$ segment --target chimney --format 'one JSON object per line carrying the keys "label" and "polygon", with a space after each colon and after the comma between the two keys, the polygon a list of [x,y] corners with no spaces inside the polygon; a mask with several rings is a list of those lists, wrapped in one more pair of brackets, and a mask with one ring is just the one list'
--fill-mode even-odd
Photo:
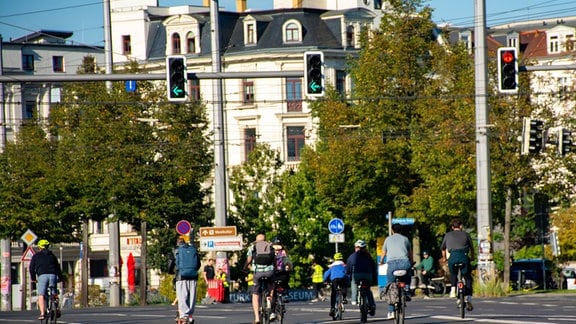
{"label": "chimney", "polygon": [[236,11],[239,12],[245,12],[246,10],[246,6],[247,0],[236,0]]}
{"label": "chimney", "polygon": [[210,7],[210,0],[203,0],[203,6],[206,7]]}
{"label": "chimney", "polygon": [[303,0],[292,0],[293,4],[292,5],[293,8],[302,8],[302,4]]}

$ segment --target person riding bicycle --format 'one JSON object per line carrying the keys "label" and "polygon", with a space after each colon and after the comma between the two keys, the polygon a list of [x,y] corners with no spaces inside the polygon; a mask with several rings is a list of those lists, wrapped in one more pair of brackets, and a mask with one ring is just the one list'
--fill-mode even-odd
{"label": "person riding bicycle", "polygon": [[[411,301],[410,286],[411,278],[409,274],[413,263],[412,258],[412,249],[411,244],[408,238],[400,233],[402,228],[401,224],[392,224],[392,234],[386,238],[382,247],[382,253],[380,261],[380,264],[384,264],[385,259],[388,266],[387,267],[387,282],[391,283],[395,281],[394,271],[399,270],[407,270],[408,274],[403,277],[403,279],[406,285],[404,291],[406,300]],[[388,319],[394,319],[394,305],[388,305]]]}
{"label": "person riding bicycle", "polygon": [[[368,253],[366,242],[362,240],[357,240],[355,243],[355,252],[348,257],[346,264],[346,274],[351,277],[356,285],[363,281],[369,286],[371,286],[376,273],[376,264],[369,252]],[[370,307],[370,315],[374,317],[376,307],[372,291],[368,288],[368,303]]]}
{"label": "person riding bicycle", "polygon": [[257,246],[269,245],[271,249],[271,243],[266,241],[265,234],[258,234],[253,244],[248,248],[247,255],[247,259],[244,265],[243,270],[247,273],[249,265],[254,273],[254,280],[255,286],[252,293],[252,305],[255,319],[253,323],[258,324],[260,323],[259,308],[260,290],[259,288],[260,278],[268,278],[267,287],[269,291],[272,289],[272,284],[271,280],[274,274],[274,260],[273,256],[268,262],[265,258],[260,258],[257,252]]}
{"label": "person riding bicycle", "polygon": [[346,297],[347,295],[347,290],[348,278],[346,274],[346,265],[343,261],[342,253],[338,252],[334,254],[334,262],[328,266],[328,270],[324,272],[323,277],[324,282],[331,283],[330,311],[329,316],[333,317],[335,313],[335,309],[336,297],[338,286],[342,292],[343,300],[343,304],[347,303]]}
{"label": "person riding bicycle", "polygon": [[[46,296],[48,287],[56,287],[57,282],[61,282],[63,278],[59,262],[56,256],[49,250],[50,242],[45,239],[41,239],[37,245],[40,249],[39,253],[34,254],[29,265],[29,272],[32,284],[37,285],[38,305],[40,312],[39,320],[45,320],[46,300]],[[59,317],[58,309],[57,311],[57,316]]]}
{"label": "person riding bicycle", "polygon": [[[465,287],[464,291],[466,298],[466,307],[468,311],[472,311],[473,307],[471,302],[472,292],[472,280],[470,259],[474,259],[474,250],[472,241],[470,236],[467,232],[463,231],[463,222],[459,219],[454,219],[452,222],[452,231],[446,233],[441,246],[442,252],[442,261],[447,262],[450,273],[450,280],[452,287],[456,287],[458,280],[457,276],[458,270],[454,265],[461,262],[463,265],[461,272],[465,279]],[[446,260],[447,251],[450,257]]]}
{"label": "person riding bicycle", "polygon": [[[291,261],[287,251],[282,244],[282,240],[278,237],[274,237],[272,240],[272,245],[275,251],[275,265],[273,279],[273,283],[285,289],[286,294],[289,287],[290,272],[293,270],[293,265]],[[276,288],[274,285],[272,292],[272,304],[271,306],[272,312],[270,315],[270,320],[273,321],[275,320],[277,315],[274,311],[276,306],[276,300],[273,295]]]}
{"label": "person riding bicycle", "polygon": [[431,281],[431,279],[434,273],[434,258],[429,255],[428,251],[423,251],[423,258],[420,263],[419,263],[413,267],[417,270],[420,270],[419,275],[420,281],[424,286],[423,291],[424,289],[425,298],[429,298],[430,296],[429,286]]}

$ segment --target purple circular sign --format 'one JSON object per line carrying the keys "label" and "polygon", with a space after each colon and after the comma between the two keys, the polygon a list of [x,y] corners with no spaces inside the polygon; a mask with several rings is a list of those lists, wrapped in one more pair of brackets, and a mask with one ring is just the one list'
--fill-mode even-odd
{"label": "purple circular sign", "polygon": [[177,223],[176,228],[177,233],[181,235],[188,235],[191,230],[191,225],[188,221],[184,220],[182,220]]}

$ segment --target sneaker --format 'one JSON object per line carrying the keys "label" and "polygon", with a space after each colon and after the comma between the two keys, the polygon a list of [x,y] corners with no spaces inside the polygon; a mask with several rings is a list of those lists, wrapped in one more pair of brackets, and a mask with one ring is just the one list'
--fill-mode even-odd
{"label": "sneaker", "polygon": [[456,293],[456,289],[455,288],[451,288],[451,289],[450,293],[449,298],[455,298],[457,297]]}
{"label": "sneaker", "polygon": [[270,316],[270,321],[275,321],[276,319],[276,314],[275,313],[271,313]]}
{"label": "sneaker", "polygon": [[335,309],[333,308],[331,308],[329,314],[330,317],[334,317],[335,313]]}
{"label": "sneaker", "polygon": [[461,303],[460,299],[458,299],[456,305],[457,303],[457,307],[460,308],[461,307]]}
{"label": "sneaker", "polygon": [[425,294],[424,299],[430,299],[431,297],[426,295]]}
{"label": "sneaker", "polygon": [[351,304],[351,305],[356,306],[357,304],[357,302],[356,301],[352,301]]}
{"label": "sneaker", "polygon": [[466,310],[468,311],[472,311],[474,309],[472,303],[469,301],[467,301],[466,304]]}
{"label": "sneaker", "polygon": [[314,303],[319,301],[319,299],[317,298],[315,298],[310,301]]}
{"label": "sneaker", "polygon": [[346,298],[343,298],[343,299],[342,303],[345,304],[349,303],[348,302]]}
{"label": "sneaker", "polygon": [[375,314],[376,307],[374,306],[370,308],[370,313],[369,311],[370,316],[374,316]]}
{"label": "sneaker", "polygon": [[387,317],[387,319],[394,319],[395,317],[394,312],[388,312]]}

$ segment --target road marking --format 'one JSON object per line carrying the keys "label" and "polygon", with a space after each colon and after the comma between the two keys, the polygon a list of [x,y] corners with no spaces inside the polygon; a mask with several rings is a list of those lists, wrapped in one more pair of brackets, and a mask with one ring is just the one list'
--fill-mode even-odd
{"label": "road marking", "polygon": [[[510,324],[550,324],[550,322],[528,322],[525,320],[520,321],[514,320],[505,320],[501,318],[497,319],[488,319],[476,318],[466,317],[465,320],[469,321],[485,323],[489,323]],[[431,316],[431,318],[447,320],[462,320],[460,316],[444,316],[438,315],[440,316]]]}

